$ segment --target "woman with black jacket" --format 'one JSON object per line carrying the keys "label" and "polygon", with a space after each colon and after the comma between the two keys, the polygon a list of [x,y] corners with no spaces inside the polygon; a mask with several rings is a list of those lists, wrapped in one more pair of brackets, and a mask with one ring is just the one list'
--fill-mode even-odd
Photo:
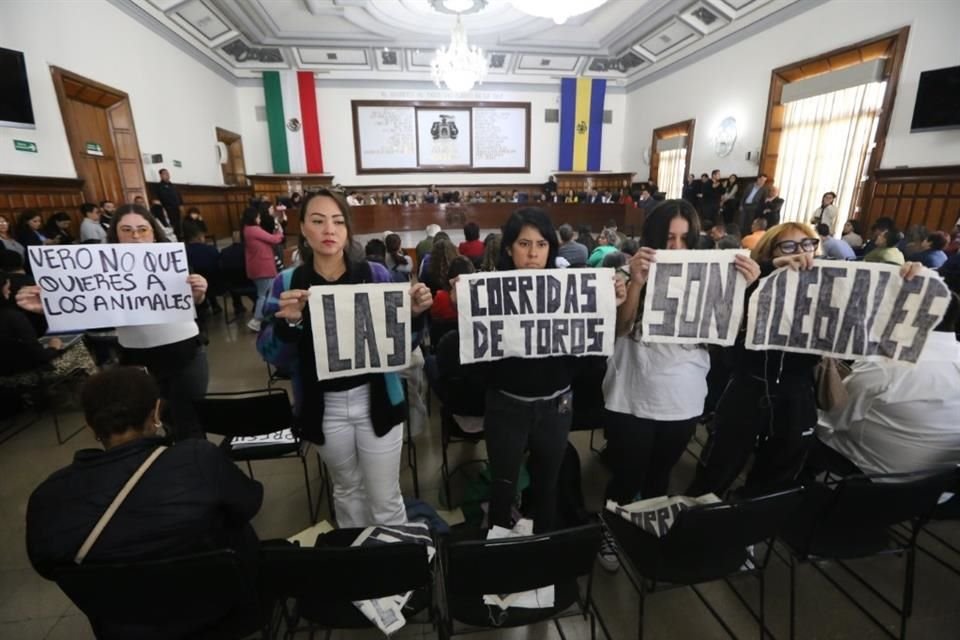
{"label": "woman with black jacket", "polygon": [[[556,486],[570,428],[573,408],[571,386],[575,372],[582,363],[574,356],[554,356],[545,358],[508,358],[483,365],[488,382],[485,403],[484,430],[493,481],[490,504],[490,524],[510,529],[514,526],[512,514],[524,452],[529,449],[530,494],[533,502],[531,509],[525,509],[532,517],[536,534],[554,529],[557,501]],[[499,271],[518,269],[541,269],[553,267],[558,251],[557,233],[546,212],[538,208],[524,208],[515,212],[503,227]],[[625,291],[621,281],[616,286],[618,304],[624,300]]]}
{"label": "woman with black jacket", "polygon": [[[382,264],[352,257],[349,252],[353,238],[350,208],[341,194],[324,189],[306,195],[302,203],[300,253],[303,265],[278,274],[264,309],[264,322],[258,346],[263,356],[278,365],[278,356],[285,348],[289,354],[298,427],[303,438],[316,445],[318,453],[332,473],[337,522],[340,527],[405,524],[406,515],[399,483],[399,473],[406,407],[402,383],[398,373],[375,373],[320,380],[317,375],[315,347],[310,323],[309,290],[311,286],[391,282],[391,275]],[[419,316],[432,305],[432,295],[423,283],[410,287],[411,310],[415,325],[419,323]]]}
{"label": "woman with black jacket", "polygon": [[[733,376],[716,408],[714,428],[698,466],[696,476],[686,494],[699,495],[710,492],[721,495],[728,490],[756,448],[754,462],[742,491],[743,495],[754,495],[792,485],[802,466],[818,420],[814,372],[822,356],[775,350],[754,351],[745,349],[745,333],[742,329],[734,347],[735,363]],[[788,222],[769,229],[753,249],[752,258],[760,264],[762,277],[777,269],[805,270],[813,267],[819,238],[814,229],[804,223]],[[921,270],[915,263],[907,263],[900,272],[908,280]]]}

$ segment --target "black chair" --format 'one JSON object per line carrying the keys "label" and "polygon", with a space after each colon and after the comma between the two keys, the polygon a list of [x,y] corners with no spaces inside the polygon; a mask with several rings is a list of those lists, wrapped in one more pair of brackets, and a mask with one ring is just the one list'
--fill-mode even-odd
{"label": "black chair", "polygon": [[452,476],[468,464],[482,462],[482,460],[469,460],[459,465],[451,472],[448,455],[448,449],[451,444],[464,443],[476,444],[484,440],[484,432],[465,432],[455,420],[454,414],[464,416],[483,417],[485,409],[485,400],[483,391],[486,382],[477,376],[475,369],[461,367],[459,360],[459,332],[455,330],[445,333],[435,346],[436,372],[434,379],[428,381],[441,402],[441,446],[442,456],[441,473],[445,499],[449,509],[454,505],[451,495],[450,480]]}
{"label": "black chair", "polygon": [[10,367],[18,362],[30,362],[33,357],[32,352],[23,343],[0,336],[0,354],[3,354],[4,367],[0,375],[0,387],[20,396],[24,405],[32,408],[35,413],[34,418],[18,425],[14,422],[0,430],[0,445],[31,426],[42,418],[45,409],[50,409],[58,443],[62,445],[83,431],[85,427],[82,423],[78,428],[65,436],[62,432],[54,392],[64,385],[78,384],[87,378],[87,372],[81,368],[57,374],[49,364],[24,371],[18,371]]}
{"label": "black chair", "polygon": [[[933,513],[940,495],[956,484],[954,470],[902,474],[864,475],[850,476],[835,482],[813,484],[809,487],[803,504],[784,525],[778,536],[789,551],[787,562],[790,569],[790,626],[791,638],[795,637],[796,615],[796,568],[799,563],[808,563],[890,637],[897,637],[886,629],[885,625],[835,579],[819,565],[827,561],[841,568],[900,616],[900,638],[905,636],[907,621],[912,612],[916,541],[921,528]],[[906,555],[906,564],[902,597],[899,606],[881,593],[847,564],[847,560],[891,554]],[[909,522],[909,530],[906,535],[899,533],[893,526]]]}
{"label": "black chair", "polygon": [[[954,495],[950,500],[937,505],[929,522],[924,525],[921,530],[921,535],[930,538],[952,555],[960,559],[960,548],[951,543],[933,529],[936,524],[942,522],[949,522],[954,524],[960,520],[960,464],[957,468],[957,481],[952,491]],[[960,576],[960,564],[952,564],[936,553],[928,546],[921,545],[918,540],[917,550],[954,573]]]}
{"label": "black chair", "polygon": [[[442,568],[443,598],[440,637],[445,638],[482,629],[519,627],[552,620],[561,637],[566,637],[558,619],[579,614],[590,621],[591,638],[595,638],[596,606],[592,598],[592,576],[595,557],[600,547],[602,532],[598,521],[587,525],[535,536],[456,542],[444,547]],[[554,585],[554,607],[531,609],[513,607],[500,611],[497,607],[484,604],[483,595],[515,593],[541,588]],[[581,593],[578,578],[586,577],[585,590]],[[601,621],[606,636],[610,637]]]}
{"label": "black chair", "polygon": [[[291,427],[294,421],[290,402],[286,391],[278,388],[233,392],[209,393],[202,399],[194,403],[198,418],[205,432],[223,436],[220,448],[234,461],[246,463],[250,477],[253,478],[252,461],[288,458],[299,460],[302,464],[307,495],[308,510],[311,522],[315,522],[320,508],[314,509],[305,446],[296,435],[293,442],[236,448],[233,443],[233,438],[263,436]],[[321,485],[325,482],[321,467]]]}
{"label": "black chair", "polygon": [[[759,624],[760,638],[765,638],[765,593],[764,572],[770,556],[774,536],[790,512],[798,508],[802,501],[802,489],[794,489],[737,502],[723,502],[689,508],[676,514],[673,524],[665,534],[659,537],[611,512],[604,511],[602,517],[615,541],[619,559],[639,595],[638,639],[644,636],[644,609],[647,593],[688,586],[731,637],[736,636],[715,608],[707,600],[696,585],[722,579]],[[759,606],[756,612],[730,581],[731,576],[748,576],[755,577],[759,584]],[[765,544],[765,551],[758,554],[754,545]]]}
{"label": "black chair", "polygon": [[[407,542],[361,547],[349,546],[363,529],[340,529],[319,536],[315,547],[264,545],[261,549],[260,578],[264,593],[273,601],[281,604],[286,625],[286,637],[292,637],[298,630],[301,619],[309,624],[312,638],[317,629],[326,630],[327,640],[335,629],[363,629],[373,627],[372,623],[353,605],[353,601],[366,600],[414,591],[403,612],[407,619],[433,607],[432,591],[433,576],[425,545]],[[286,600],[295,599],[292,609],[287,607]]]}
{"label": "black chair", "polygon": [[260,630],[265,633],[269,625],[270,608],[262,606],[252,577],[244,571],[237,553],[231,550],[219,550],[154,561],[110,564],[88,564],[66,567],[55,572],[54,579],[63,591],[88,618],[96,636],[101,640],[181,638],[230,639],[245,637]]}

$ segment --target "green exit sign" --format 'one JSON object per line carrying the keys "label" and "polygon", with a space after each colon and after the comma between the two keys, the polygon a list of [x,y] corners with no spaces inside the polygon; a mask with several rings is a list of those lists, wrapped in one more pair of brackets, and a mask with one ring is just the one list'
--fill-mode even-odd
{"label": "green exit sign", "polygon": [[182,162],[178,160],[173,160],[173,166],[176,168],[181,168],[182,166]]}
{"label": "green exit sign", "polygon": [[16,151],[36,153],[39,151],[35,142],[13,139],[14,146]]}
{"label": "green exit sign", "polygon": [[99,143],[93,142],[86,142],[85,147],[86,153],[90,155],[99,156],[104,156],[104,153],[102,147]]}

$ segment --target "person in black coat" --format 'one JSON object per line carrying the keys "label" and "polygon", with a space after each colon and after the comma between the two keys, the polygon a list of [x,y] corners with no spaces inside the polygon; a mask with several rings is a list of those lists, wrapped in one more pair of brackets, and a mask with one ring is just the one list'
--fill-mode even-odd
{"label": "person in black coat", "polygon": [[160,183],[158,184],[156,196],[167,213],[171,225],[178,238],[182,237],[181,220],[181,206],[183,202],[182,198],[175,186],[170,181],[170,175],[168,170],[164,168],[159,171]]}

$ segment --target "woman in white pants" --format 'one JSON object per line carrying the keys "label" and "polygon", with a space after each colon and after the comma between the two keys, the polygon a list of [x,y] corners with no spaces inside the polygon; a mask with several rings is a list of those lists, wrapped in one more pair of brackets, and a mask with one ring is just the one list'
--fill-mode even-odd
{"label": "woman in white pants", "polygon": [[[332,473],[337,520],[340,527],[358,527],[379,524],[403,524],[407,520],[398,481],[406,406],[402,384],[398,373],[368,374],[323,380],[317,378],[314,346],[307,303],[311,286],[391,282],[390,274],[383,265],[351,257],[348,252],[352,242],[351,212],[341,194],[322,189],[307,196],[302,203],[300,252],[303,264],[297,268],[285,271],[275,279],[272,293],[264,308],[265,320],[258,347],[267,359],[275,359],[284,349],[291,350],[296,365],[292,367],[297,422],[302,438],[315,444],[322,459]],[[432,305],[430,290],[424,284],[414,284],[410,290],[413,325],[419,325],[419,316]]]}

